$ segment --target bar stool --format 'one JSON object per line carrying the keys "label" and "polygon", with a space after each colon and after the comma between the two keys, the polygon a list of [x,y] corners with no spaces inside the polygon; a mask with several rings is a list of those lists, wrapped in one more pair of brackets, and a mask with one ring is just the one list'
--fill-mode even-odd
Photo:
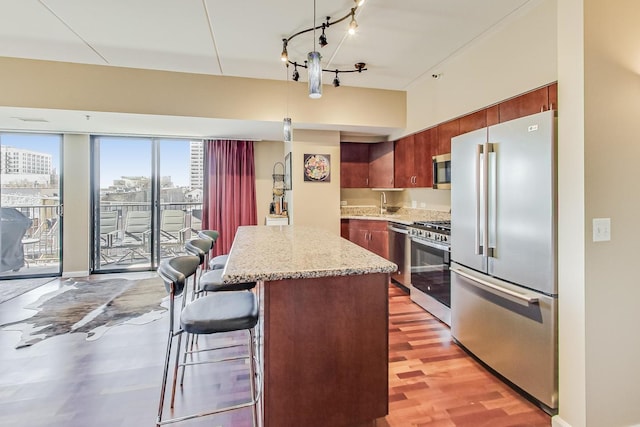
{"label": "bar stool", "polygon": [[[200,264],[200,259],[196,256],[186,255],[163,260],[158,269],[158,275],[162,278],[170,296],[169,331],[163,374],[162,385],[156,426],[182,421],[247,407],[253,406],[253,425],[258,426],[257,402],[260,394],[260,375],[258,366],[257,353],[256,326],[258,322],[258,308],[255,296],[249,292],[225,292],[204,296],[186,304],[183,296],[183,307],[180,312],[180,328],[174,331],[175,298],[183,294],[188,278],[195,274]],[[178,336],[172,387],[171,409],[174,405],[178,366],[221,362],[235,360],[249,359],[251,401],[206,412],[198,413],[162,420],[163,410],[168,376],[168,372],[173,339]],[[249,347],[249,355],[227,357],[222,359],[193,362],[179,364],[182,332],[195,335],[206,335],[243,330],[248,331]]]}
{"label": "bar stool", "polygon": [[207,253],[211,250],[214,244],[213,240],[207,238],[199,239],[192,239],[185,243],[185,250],[188,254],[196,256],[199,258],[199,269],[200,273],[196,281],[194,281],[194,286],[193,290],[192,299],[194,299],[198,292],[200,292],[198,284],[204,272],[206,266],[205,261]]}
{"label": "bar stool", "polygon": [[[256,286],[256,282],[251,282],[235,284],[225,284],[222,279],[222,269],[213,269],[213,270],[201,273],[198,282],[198,286],[195,293],[204,292],[232,291],[251,290]],[[203,265],[207,253],[213,245],[212,241],[207,238],[202,239],[191,239],[185,246],[185,250],[190,254],[198,256],[201,261],[201,265]]]}
{"label": "bar stool", "polygon": [[[208,260],[208,265],[210,270],[224,269],[226,265],[228,258],[228,254],[222,254],[224,255],[219,255]],[[219,232],[216,230],[203,230],[198,233],[198,237],[210,238],[215,242],[219,236]]]}
{"label": "bar stool", "polygon": [[[192,239],[185,244],[185,251],[191,255],[197,256],[199,260],[199,267],[200,275],[194,282],[194,286],[192,296],[192,301],[210,292],[249,291],[256,287],[256,282],[252,282],[233,284],[227,284],[223,282],[222,275],[223,270],[204,271],[205,265],[204,261],[207,253],[213,245],[213,241],[207,237],[202,239]],[[205,349],[198,350],[193,348],[198,344],[198,335],[187,334],[186,350],[184,353],[184,362],[186,365],[187,357]],[[213,347],[209,347],[209,349],[218,349],[238,347],[244,344],[237,344],[223,345],[218,343]],[[182,386],[184,380],[185,370],[183,369],[181,375],[181,379],[180,383]],[[256,291],[256,303],[259,304]]]}
{"label": "bar stool", "polygon": [[[212,240],[214,244],[213,246],[215,246],[215,242],[216,242],[219,236],[219,232],[216,230],[202,230],[197,233],[197,237],[200,238],[207,238]],[[206,264],[207,266],[211,257],[211,251],[209,251],[206,256]]]}

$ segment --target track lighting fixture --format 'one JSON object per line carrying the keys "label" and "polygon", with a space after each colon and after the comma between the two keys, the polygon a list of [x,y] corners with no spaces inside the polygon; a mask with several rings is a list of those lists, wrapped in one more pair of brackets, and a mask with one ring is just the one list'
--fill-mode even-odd
{"label": "track lighting fixture", "polygon": [[319,45],[322,47],[326,46],[328,44],[326,35],[325,34],[326,23],[323,23],[322,26],[322,33],[319,38]]}
{"label": "track lighting fixture", "polygon": [[300,76],[299,73],[297,69],[297,63],[294,63],[294,70],[292,76],[292,80],[297,81],[298,81]]}
{"label": "track lighting fixture", "polygon": [[281,55],[281,60],[284,62],[288,62],[288,54],[287,47],[288,41],[287,39],[283,39],[283,49]]}
{"label": "track lighting fixture", "polygon": [[[354,0],[354,7],[350,8],[349,12],[340,18],[333,21],[327,16],[325,21],[320,25],[316,25],[316,5],[314,0],[314,9],[313,26],[298,32],[287,38],[283,38],[283,49],[281,54],[281,58],[285,63],[294,65],[292,80],[298,81],[300,76],[297,67],[299,66],[308,70],[309,93],[309,97],[314,98],[320,98],[322,94],[322,72],[331,72],[336,74],[332,84],[336,87],[340,87],[339,73],[361,72],[367,70],[365,62],[359,62],[355,64],[355,69],[346,70],[334,69],[323,69],[321,63],[322,56],[315,49],[315,30],[321,28],[322,32],[318,39],[318,43],[320,47],[326,46],[328,42],[325,30],[332,26],[345,20],[351,18],[348,28],[348,33],[353,34],[358,26],[355,17],[356,11],[363,5],[365,0]],[[295,37],[313,31],[314,49],[308,53],[307,58],[304,64],[294,61],[289,58],[287,48],[290,41]]]}
{"label": "track lighting fixture", "polygon": [[351,20],[349,26],[348,32],[352,35],[356,32],[358,25],[355,19],[355,8],[352,8],[351,11]]}

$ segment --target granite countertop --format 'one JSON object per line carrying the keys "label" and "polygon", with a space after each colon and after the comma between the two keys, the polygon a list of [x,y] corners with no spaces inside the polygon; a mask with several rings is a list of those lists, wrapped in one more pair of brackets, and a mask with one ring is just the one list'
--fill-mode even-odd
{"label": "granite countertop", "polygon": [[340,219],[347,219],[370,220],[374,220],[387,221],[405,224],[409,225],[413,224],[414,220],[412,220],[410,215],[392,214],[343,214]]}
{"label": "granite countertop", "polygon": [[397,265],[349,241],[322,229],[302,226],[240,226],[237,231],[223,275],[224,283],[239,283],[263,280],[270,281],[288,279],[311,278],[393,272],[397,270]]}

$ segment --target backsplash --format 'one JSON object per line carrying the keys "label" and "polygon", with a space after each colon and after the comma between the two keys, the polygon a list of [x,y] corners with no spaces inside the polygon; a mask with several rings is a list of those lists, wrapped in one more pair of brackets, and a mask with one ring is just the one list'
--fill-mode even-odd
{"label": "backsplash", "polygon": [[[450,220],[451,216],[449,212],[417,208],[402,207],[393,213],[387,212],[384,216],[392,220],[394,216],[404,220],[415,221],[439,221]],[[371,206],[363,205],[361,206],[341,206],[341,216],[380,216],[380,206]]]}

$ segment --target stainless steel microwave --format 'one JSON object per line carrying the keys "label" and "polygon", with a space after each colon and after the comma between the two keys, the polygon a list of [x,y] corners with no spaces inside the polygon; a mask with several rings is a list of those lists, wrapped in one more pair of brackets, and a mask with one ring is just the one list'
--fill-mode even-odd
{"label": "stainless steel microwave", "polygon": [[451,153],[434,156],[432,157],[433,163],[433,189],[451,189]]}

